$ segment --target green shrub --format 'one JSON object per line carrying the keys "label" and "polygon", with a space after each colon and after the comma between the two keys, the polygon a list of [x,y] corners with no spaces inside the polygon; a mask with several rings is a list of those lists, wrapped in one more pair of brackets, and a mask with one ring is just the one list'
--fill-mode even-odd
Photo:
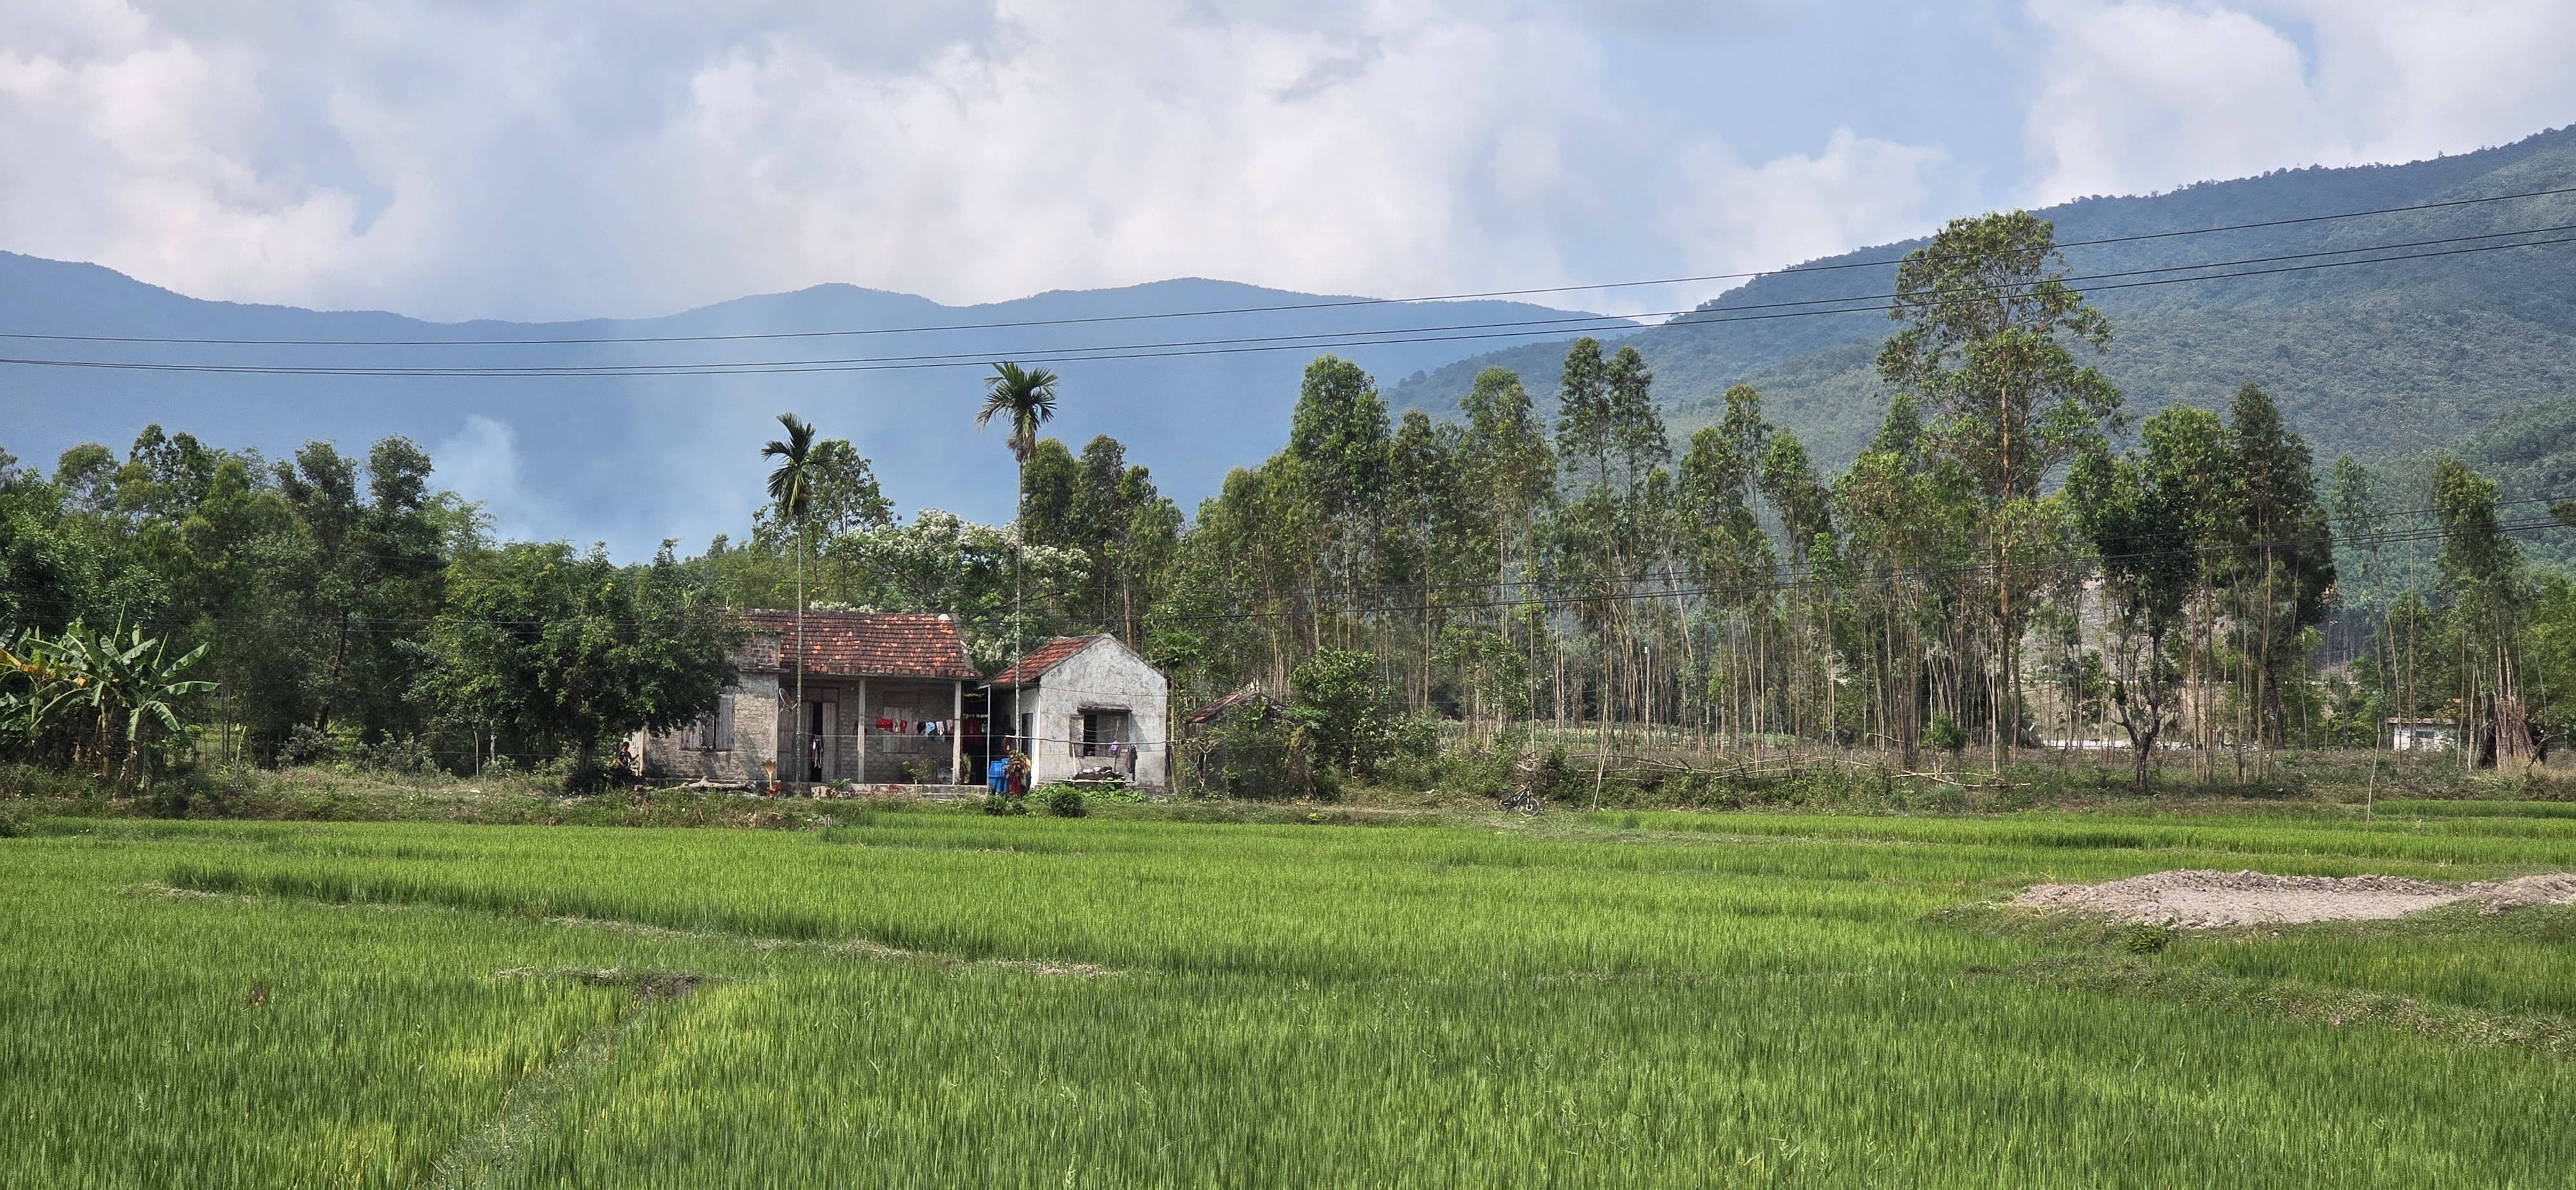
{"label": "green shrub", "polygon": [[2128,927],[2120,934],[2119,943],[2122,949],[2132,954],[2147,955],[2159,953],[2169,945],[2175,932],[2165,925],[2153,923],[2138,923]]}
{"label": "green shrub", "polygon": [[1216,788],[1227,796],[1260,801],[1285,800],[1306,795],[1303,778],[1308,766],[1301,733],[1285,719],[1248,710],[1234,715],[1221,725],[1216,734],[1213,764]]}
{"label": "green shrub", "polygon": [[1045,802],[1049,813],[1057,817],[1072,818],[1082,817],[1087,813],[1084,796],[1080,790],[1068,786],[1056,788],[1047,795]]}
{"label": "green shrub", "polygon": [[1004,816],[1026,814],[1028,810],[1021,800],[999,794],[988,794],[984,799],[982,805],[983,812],[989,815]]}
{"label": "green shrub", "polygon": [[291,728],[285,741],[280,745],[277,755],[279,766],[286,767],[327,764],[340,758],[339,742],[321,730],[305,724],[298,724]]}
{"label": "green shrub", "polygon": [[355,751],[355,759],[366,768],[393,774],[412,775],[434,772],[436,768],[430,749],[425,743],[414,737],[386,738],[374,744],[361,744]]}
{"label": "green shrub", "polygon": [[1574,796],[1576,779],[1573,768],[1563,747],[1559,745],[1550,748],[1540,765],[1532,789],[1544,800],[1562,800]]}

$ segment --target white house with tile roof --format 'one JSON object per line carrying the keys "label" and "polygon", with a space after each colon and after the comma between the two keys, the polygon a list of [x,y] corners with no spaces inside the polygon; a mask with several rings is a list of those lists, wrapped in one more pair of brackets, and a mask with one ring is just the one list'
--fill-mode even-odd
{"label": "white house with tile roof", "polygon": [[1170,785],[1169,683],[1165,675],[1112,635],[1054,638],[996,676],[989,685],[997,732],[1010,732],[1030,757],[1033,785],[1066,780],[1085,770],[1112,768],[1129,775],[1132,784],[1160,788]]}

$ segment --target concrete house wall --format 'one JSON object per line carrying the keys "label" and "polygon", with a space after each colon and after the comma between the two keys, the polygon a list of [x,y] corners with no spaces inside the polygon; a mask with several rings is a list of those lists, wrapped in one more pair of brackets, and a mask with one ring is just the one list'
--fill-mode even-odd
{"label": "concrete house wall", "polygon": [[724,691],[718,720],[730,719],[730,736],[716,741],[727,746],[714,749],[700,748],[703,737],[698,726],[644,736],[638,756],[645,776],[727,784],[757,784],[765,779],[761,764],[780,755],[778,741],[787,728],[777,673],[754,668],[758,656],[775,654],[776,642],[756,634],[735,657],[738,679]]}
{"label": "concrete house wall", "polygon": [[[802,714],[808,724],[819,709],[828,730],[819,736],[822,783],[905,783],[907,765],[930,784],[955,782],[961,748],[954,727],[974,672],[951,618],[920,613],[809,613]],[[777,780],[802,783],[810,778],[809,756],[798,747],[795,668],[780,648],[785,638],[775,624],[786,612],[744,612],[751,628],[734,658],[737,678],[724,692],[715,732],[700,725],[635,738],[645,777],[756,786],[770,779],[763,762],[775,762]],[[906,718],[950,725],[939,735],[877,731],[873,725],[891,707]],[[719,746],[705,746],[711,733]]]}
{"label": "concrete house wall", "polygon": [[1082,755],[1082,717],[1085,711],[1116,711],[1129,716],[1124,742],[1143,745],[1136,753],[1135,779],[1138,785],[1161,787],[1170,785],[1168,683],[1165,676],[1113,637],[1103,635],[1039,675],[1031,687],[1022,690],[1017,710],[1032,715],[1032,779],[1038,784],[1069,779],[1082,769],[1110,764],[1108,755]]}

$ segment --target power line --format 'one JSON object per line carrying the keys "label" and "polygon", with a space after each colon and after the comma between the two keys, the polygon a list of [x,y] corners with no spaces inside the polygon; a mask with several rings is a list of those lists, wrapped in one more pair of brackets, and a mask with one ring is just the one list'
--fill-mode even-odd
{"label": "power line", "polygon": [[[1893,267],[1902,259],[1801,264],[1781,269],[1389,298],[1359,298],[1212,309],[904,327],[845,329],[797,332],[753,332],[713,335],[568,337],[491,339],[263,339],[200,337],[99,336],[0,331],[0,339],[175,345],[428,347],[616,345],[801,339],[1013,329],[1490,299],[1737,280],[1849,269]],[[2576,186],[2253,222],[2063,242],[2052,245],[2059,250],[2317,223],[2574,194]]]}
{"label": "power line", "polygon": [[[1036,352],[990,352],[709,364],[543,365],[409,368],[386,365],[300,365],[214,364],[0,357],[0,365],[162,372],[396,378],[635,378],[897,371],[980,366],[996,354],[1034,363],[1077,363],[1564,335],[1584,324],[1610,321],[1610,315],[1575,318],[1363,332],[1297,334],[1140,344],[1117,347],[1043,349]],[[2576,243],[2576,236],[2256,269],[2082,286],[2091,293],[2166,285],[2218,281]],[[2057,278],[2072,283],[2424,247],[2576,230],[2572,224],[2496,233]],[[1883,307],[1848,303],[1885,301],[1895,294],[1871,294],[1767,304],[1788,307],[1843,305],[1835,309],[1790,309],[1749,315],[1733,309],[1724,317],[1689,318],[1664,325],[1696,327],[1720,323],[1879,312]],[[1536,330],[1504,329],[1546,323]],[[1477,332],[1432,334],[1426,330]]]}

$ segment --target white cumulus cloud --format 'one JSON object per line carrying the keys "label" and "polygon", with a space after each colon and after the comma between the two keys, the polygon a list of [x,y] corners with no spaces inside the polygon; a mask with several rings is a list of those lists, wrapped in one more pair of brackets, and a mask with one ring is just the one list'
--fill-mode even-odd
{"label": "white cumulus cloud", "polygon": [[398,309],[434,317],[648,314],[748,293],[843,280],[965,302],[1195,274],[1307,289],[1395,294],[1668,272],[1675,258],[1782,261],[1882,229],[1902,196],[1919,195],[1930,149],[1852,136],[1759,160],[1731,152],[1710,110],[1647,103],[1607,46],[1661,23],[1685,41],[1771,35],[1784,4],[1636,4],[1201,3],[1184,0],[887,5],[847,14],[789,5],[634,5],[614,11],[418,0],[261,6],[133,0],[0,0],[0,147],[58,167],[0,178],[0,247],[108,264],[199,296]]}
{"label": "white cumulus cloud", "polygon": [[2029,12],[2044,36],[2034,55],[2042,78],[2026,119],[2026,142],[2038,169],[2024,198],[2035,204],[2088,194],[2140,192],[2284,167],[2402,161],[2500,144],[2576,118],[2576,6],[2557,0],[2260,0],[2231,4],[2202,0],[2032,0]]}

